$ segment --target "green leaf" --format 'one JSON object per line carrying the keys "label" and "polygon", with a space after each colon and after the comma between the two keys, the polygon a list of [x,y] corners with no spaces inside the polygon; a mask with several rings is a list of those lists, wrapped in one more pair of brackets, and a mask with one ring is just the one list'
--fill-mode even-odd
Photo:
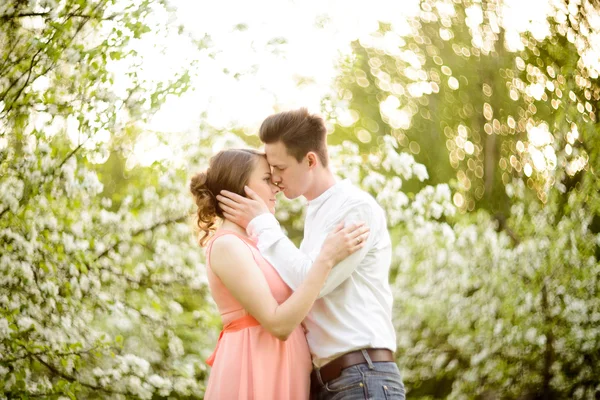
{"label": "green leaf", "polygon": [[120,51],[113,51],[109,53],[111,59],[114,60],[120,60],[122,56],[122,52]]}

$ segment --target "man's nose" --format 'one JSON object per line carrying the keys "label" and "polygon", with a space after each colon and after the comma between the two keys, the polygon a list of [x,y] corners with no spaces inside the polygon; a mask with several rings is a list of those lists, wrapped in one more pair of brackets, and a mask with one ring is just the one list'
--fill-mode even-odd
{"label": "man's nose", "polygon": [[272,181],[275,185],[279,185],[282,181],[282,179],[278,172],[273,172],[272,175]]}
{"label": "man's nose", "polygon": [[274,195],[280,192],[281,190],[273,181],[271,185],[272,191]]}

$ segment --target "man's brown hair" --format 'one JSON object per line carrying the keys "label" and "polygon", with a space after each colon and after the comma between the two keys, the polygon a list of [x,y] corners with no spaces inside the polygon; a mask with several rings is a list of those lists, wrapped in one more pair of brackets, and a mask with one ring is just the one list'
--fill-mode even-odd
{"label": "man's brown hair", "polygon": [[259,136],[262,142],[268,144],[280,141],[285,145],[287,152],[300,162],[307,153],[311,151],[315,152],[323,166],[327,168],[328,160],[326,137],[327,133],[325,124],[322,118],[318,115],[310,114],[306,108],[299,108],[301,109],[278,113],[270,116],[265,119],[262,124],[259,131]]}

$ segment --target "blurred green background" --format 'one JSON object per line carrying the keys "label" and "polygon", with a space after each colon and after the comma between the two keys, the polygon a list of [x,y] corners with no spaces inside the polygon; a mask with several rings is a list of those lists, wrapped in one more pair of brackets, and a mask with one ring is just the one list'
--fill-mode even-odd
{"label": "blurred green background", "polygon": [[[368,190],[386,211],[395,251],[390,277],[395,298],[394,319],[398,341],[397,358],[410,399],[597,399],[600,395],[600,201],[598,118],[600,51],[600,9],[592,0],[543,2],[544,22],[522,30],[511,28],[520,6],[502,1],[420,0],[402,24],[382,21],[368,33],[347,43],[349,51],[336,55],[335,78],[319,94],[319,111],[329,123],[332,164],[338,174]],[[164,113],[164,106],[194,90],[198,76],[218,80],[202,65],[226,54],[233,66],[244,61],[244,54],[228,54],[210,34],[199,35],[177,19],[177,4],[161,0],[32,0],[5,0],[0,7],[0,393],[3,398],[202,398],[209,371],[203,360],[212,352],[221,325],[207,286],[204,256],[194,237],[193,204],[187,189],[190,175],[206,165],[210,156],[223,147],[259,146],[255,124],[219,124],[199,107],[191,128],[170,132],[152,118],[159,113],[173,125],[182,117]],[[281,201],[276,216],[296,243],[302,238],[303,201]],[[270,62],[259,57],[248,70],[222,69],[212,73],[253,80]],[[148,61],[147,44],[165,50],[175,43],[186,43],[180,51],[185,57],[169,64],[167,51]],[[269,54],[285,54],[287,40],[274,31],[265,33]],[[231,16],[229,28],[243,36],[252,28]],[[287,106],[276,101],[256,121]],[[296,76],[295,86],[316,86],[308,77]],[[244,109],[235,104],[222,113],[235,115]],[[314,22],[318,29],[327,26],[324,16]],[[199,5],[210,18],[211,4]]]}

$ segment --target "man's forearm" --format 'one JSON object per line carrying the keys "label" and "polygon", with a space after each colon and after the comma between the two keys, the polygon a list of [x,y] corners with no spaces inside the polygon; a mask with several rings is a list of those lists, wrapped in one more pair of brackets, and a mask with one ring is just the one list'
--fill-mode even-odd
{"label": "man's forearm", "polygon": [[293,242],[284,234],[278,222],[271,214],[267,215],[262,215],[252,220],[247,227],[248,234],[257,241],[257,246],[260,252],[263,256],[277,271],[286,284],[295,290],[302,283],[311,267],[314,260],[297,248]]}
{"label": "man's forearm", "polygon": [[[299,250],[283,232],[278,222],[272,214],[255,217],[247,227],[248,234],[257,240],[257,247],[265,259],[272,264],[286,284],[295,290],[304,280],[314,261],[310,256]],[[318,298],[325,296],[336,288],[351,275],[367,254],[373,243],[374,232],[372,232],[366,245],[360,250],[338,263],[330,273],[320,293]],[[348,222],[355,221],[364,221],[370,224],[372,220],[368,206],[356,207],[349,213],[343,216],[344,220]],[[315,252],[315,257],[319,254]]]}

